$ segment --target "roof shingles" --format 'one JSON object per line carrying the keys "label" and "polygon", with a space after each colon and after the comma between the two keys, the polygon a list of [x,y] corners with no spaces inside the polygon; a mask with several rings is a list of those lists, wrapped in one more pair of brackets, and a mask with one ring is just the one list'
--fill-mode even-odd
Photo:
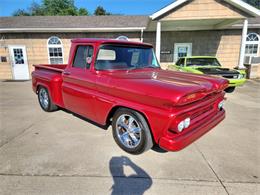
{"label": "roof shingles", "polygon": [[0,17],[0,29],[19,28],[125,28],[129,28],[133,27],[138,28],[146,27],[149,21],[149,16],[118,16],[112,15],[114,16],[31,16],[9,17]]}
{"label": "roof shingles", "polygon": [[[48,29],[52,30],[57,29],[70,29],[71,32],[74,29],[105,29],[109,28],[116,29],[120,29],[125,28],[130,29],[132,28],[136,30],[143,28],[147,28],[151,19],[147,16],[128,16],[113,15],[109,16],[30,16],[8,17],[0,17],[0,30],[7,32],[11,29]],[[260,16],[255,18],[249,18],[249,28],[260,27]],[[233,27],[238,28],[242,28],[242,22],[237,24],[233,25]]]}

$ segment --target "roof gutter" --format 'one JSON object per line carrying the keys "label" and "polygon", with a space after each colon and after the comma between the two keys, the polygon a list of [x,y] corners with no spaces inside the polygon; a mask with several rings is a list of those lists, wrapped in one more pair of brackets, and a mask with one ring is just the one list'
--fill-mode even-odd
{"label": "roof gutter", "polygon": [[258,17],[256,16],[260,16],[260,10],[259,10],[256,8],[241,0],[224,0],[227,2],[240,9],[241,10],[242,10],[247,13],[248,13],[253,16]]}
{"label": "roof gutter", "polygon": [[[241,0],[223,0],[226,2],[247,13],[255,17],[260,16],[260,10],[246,3]],[[155,20],[159,18],[171,10],[185,3],[191,1],[189,0],[179,0],[172,3],[158,11],[151,15],[150,18],[153,20]]]}
{"label": "roof gutter", "polygon": [[179,0],[177,1],[176,1],[167,6],[156,12],[149,17],[153,20],[154,20],[163,15],[169,11],[188,1],[189,0]]}
{"label": "roof gutter", "polygon": [[139,32],[140,30],[144,30],[147,28],[145,27],[126,27],[118,28],[114,27],[116,28],[0,28],[0,33],[9,33],[14,32],[12,33],[21,32]]}

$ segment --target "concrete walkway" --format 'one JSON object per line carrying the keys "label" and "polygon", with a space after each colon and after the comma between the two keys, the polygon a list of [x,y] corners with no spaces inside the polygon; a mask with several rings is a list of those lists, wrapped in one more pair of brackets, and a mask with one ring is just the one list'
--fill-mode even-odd
{"label": "concrete walkway", "polygon": [[260,193],[260,81],[249,81],[246,85],[238,89],[232,94],[227,94],[227,99],[225,106],[228,115],[223,122],[207,134],[186,149],[176,153],[170,152],[164,153],[152,150],[137,156],[130,155],[122,151],[113,140],[111,130],[106,131],[69,113],[62,111],[51,113],[44,113],[38,104],[36,95],[32,93],[30,82],[0,82],[0,194],[112,194],[202,194],[217,195],[234,194],[251,195]]}

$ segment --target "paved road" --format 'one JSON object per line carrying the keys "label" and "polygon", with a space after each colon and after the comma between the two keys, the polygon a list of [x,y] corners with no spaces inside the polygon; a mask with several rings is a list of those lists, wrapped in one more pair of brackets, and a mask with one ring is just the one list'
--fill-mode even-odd
{"label": "paved road", "polygon": [[111,133],[111,128],[107,131],[64,111],[59,111],[52,113],[44,113],[38,105],[37,99],[31,90],[30,82],[0,82],[0,194],[112,194],[200,194],[220,195],[231,194],[259,194],[260,188],[260,81],[249,81],[244,87],[240,88],[233,94],[227,94],[228,99],[226,103],[227,119],[202,138],[181,152],[174,153],[170,152],[166,153],[151,150],[142,155],[136,156],[129,155],[118,148],[114,142]]}

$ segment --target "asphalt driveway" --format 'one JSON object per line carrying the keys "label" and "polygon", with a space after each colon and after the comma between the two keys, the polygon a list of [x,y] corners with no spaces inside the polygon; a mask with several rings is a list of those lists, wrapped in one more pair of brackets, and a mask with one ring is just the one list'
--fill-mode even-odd
{"label": "asphalt driveway", "polygon": [[184,150],[175,153],[171,152],[164,153],[152,150],[137,156],[130,155],[122,151],[113,140],[111,130],[104,130],[67,112],[59,111],[52,113],[46,113],[41,110],[38,104],[36,95],[32,93],[30,82],[0,82],[0,194],[116,194],[211,194],[259,194],[260,188],[260,81],[248,81],[246,85],[238,89],[232,94],[227,94],[227,100],[225,106],[228,115],[225,120],[206,135]]}

